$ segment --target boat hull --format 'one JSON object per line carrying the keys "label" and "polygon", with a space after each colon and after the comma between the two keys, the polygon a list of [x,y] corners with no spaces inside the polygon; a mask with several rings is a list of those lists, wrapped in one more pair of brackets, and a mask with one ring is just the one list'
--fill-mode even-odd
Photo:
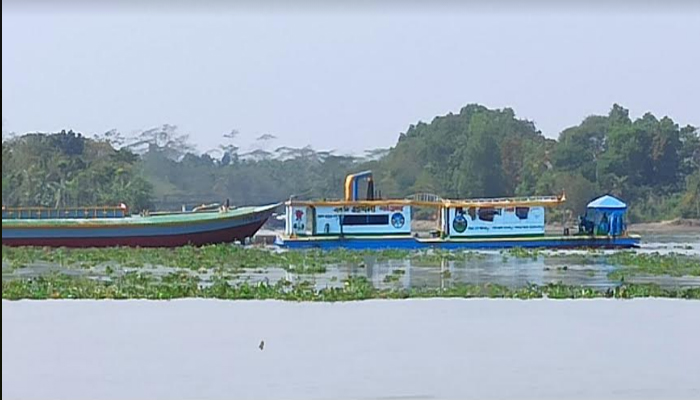
{"label": "boat hull", "polygon": [[262,226],[272,213],[274,208],[266,208],[254,212],[208,221],[194,221],[190,223],[166,224],[151,223],[147,224],[121,224],[114,226],[89,226],[21,227],[3,228],[2,244],[8,246],[86,247],[111,247],[118,246],[141,247],[176,247],[186,245],[204,245],[242,241],[253,236]]}
{"label": "boat hull", "polygon": [[380,249],[428,249],[433,248],[449,250],[480,250],[518,248],[540,248],[573,249],[591,248],[608,249],[634,248],[640,245],[640,237],[635,235],[620,237],[563,236],[524,237],[520,238],[485,238],[463,239],[422,239],[411,237],[340,237],[326,238],[327,237],[277,238],[276,245],[291,249],[332,249],[343,248],[359,250]]}

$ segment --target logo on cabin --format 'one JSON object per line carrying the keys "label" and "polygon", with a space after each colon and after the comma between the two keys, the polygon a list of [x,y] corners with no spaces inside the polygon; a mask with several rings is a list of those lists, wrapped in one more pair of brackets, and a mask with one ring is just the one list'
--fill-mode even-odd
{"label": "logo on cabin", "polygon": [[399,229],[403,227],[405,223],[405,218],[402,214],[397,212],[398,213],[394,213],[391,217],[391,223],[394,228]]}
{"label": "logo on cabin", "polygon": [[468,226],[468,224],[467,220],[462,213],[456,215],[453,221],[453,228],[457,233],[461,233],[465,232]]}

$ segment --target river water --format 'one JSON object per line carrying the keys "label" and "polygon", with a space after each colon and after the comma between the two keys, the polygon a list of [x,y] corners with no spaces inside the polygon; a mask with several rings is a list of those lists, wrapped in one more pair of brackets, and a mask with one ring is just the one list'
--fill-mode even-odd
{"label": "river water", "polygon": [[342,303],[301,303],[270,301],[179,300],[166,302],[132,301],[25,301],[2,303],[2,399],[42,399],[100,400],[117,399],[587,399],[700,399],[700,344],[700,302],[668,299],[590,300],[413,299],[390,301],[385,300]]}
{"label": "river water", "polygon": [[[474,257],[459,261],[423,262],[412,260],[375,261],[369,256],[361,266],[353,264],[328,266],[326,273],[306,274],[297,274],[281,268],[269,268],[249,270],[237,276],[232,284],[242,281],[257,282],[275,282],[283,278],[291,282],[312,281],[318,289],[331,286],[341,286],[343,280],[349,276],[365,276],[378,288],[445,287],[460,283],[467,284],[495,283],[511,287],[520,287],[532,284],[560,283],[602,288],[616,286],[619,282],[609,279],[608,274],[619,267],[605,258],[605,254],[613,254],[615,250],[601,252],[601,257],[580,257],[588,254],[585,250],[543,252],[537,259],[512,257],[498,251],[481,251]],[[700,233],[671,233],[644,234],[641,247],[632,251],[639,253],[680,254],[697,257],[700,263]],[[678,277],[637,275],[626,280],[633,283],[655,283],[663,287],[700,287],[700,277],[690,276]]]}
{"label": "river water", "polygon": [[[700,301],[660,299],[611,300],[573,300],[415,299],[337,303],[300,303],[269,301],[180,300],[165,302],[141,301],[2,301],[2,399],[60,399],[379,399],[681,399],[700,398],[700,344]],[[312,280],[319,287],[338,285],[349,275],[364,275],[379,287],[445,286],[459,282],[470,283],[491,282],[514,286],[530,283],[560,282],[596,286],[612,285],[606,274],[619,266],[607,264],[603,256],[590,263],[572,252],[522,259],[488,251],[468,260],[423,264],[406,260],[330,266],[324,274],[292,274],[278,267],[244,271],[236,281]],[[700,256],[700,234],[648,236],[639,252],[672,252]],[[654,277],[635,277],[670,286],[700,286],[698,277]],[[57,266],[35,265],[2,274],[4,280],[56,271]],[[61,270],[65,273],[85,274],[80,270]],[[164,269],[154,268],[153,273],[168,273]]]}

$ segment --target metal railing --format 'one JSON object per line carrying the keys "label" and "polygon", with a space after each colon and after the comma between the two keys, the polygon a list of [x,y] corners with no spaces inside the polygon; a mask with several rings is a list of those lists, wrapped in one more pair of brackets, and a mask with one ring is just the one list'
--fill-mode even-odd
{"label": "metal railing", "polygon": [[485,198],[461,199],[453,200],[451,199],[445,200],[446,204],[453,207],[456,206],[491,206],[495,207],[500,206],[515,206],[520,205],[524,206],[531,205],[558,205],[566,201],[565,193],[559,196],[537,196],[515,197],[493,198]]}
{"label": "metal railing", "polygon": [[85,219],[108,218],[123,218],[128,216],[128,208],[124,205],[118,206],[94,207],[49,208],[41,207],[2,207],[2,219]]}
{"label": "metal railing", "polygon": [[429,193],[418,193],[406,197],[405,199],[422,203],[444,203],[445,200],[439,196],[435,194]]}

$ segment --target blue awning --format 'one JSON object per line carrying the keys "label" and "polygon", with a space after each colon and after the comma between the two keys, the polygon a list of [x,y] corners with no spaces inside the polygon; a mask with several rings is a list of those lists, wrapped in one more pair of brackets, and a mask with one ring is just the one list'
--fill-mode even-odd
{"label": "blue awning", "polygon": [[627,208],[627,204],[614,197],[609,195],[605,195],[594,200],[587,205],[587,208],[600,209],[623,209]]}

